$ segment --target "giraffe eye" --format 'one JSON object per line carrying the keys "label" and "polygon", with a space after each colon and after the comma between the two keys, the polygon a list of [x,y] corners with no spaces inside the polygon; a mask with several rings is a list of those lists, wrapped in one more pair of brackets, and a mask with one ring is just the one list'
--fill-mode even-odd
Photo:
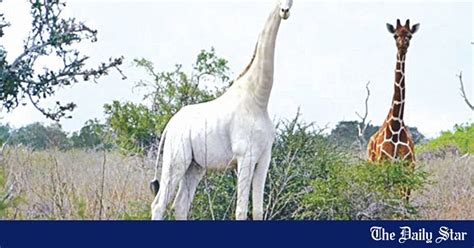
{"label": "giraffe eye", "polygon": [[397,39],[398,37],[398,35],[394,35],[394,39]]}

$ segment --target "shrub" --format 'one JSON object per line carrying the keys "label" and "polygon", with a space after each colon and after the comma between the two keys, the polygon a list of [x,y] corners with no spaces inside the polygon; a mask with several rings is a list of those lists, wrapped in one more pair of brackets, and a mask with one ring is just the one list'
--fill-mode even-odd
{"label": "shrub", "polygon": [[450,146],[455,146],[460,149],[461,153],[465,154],[466,153],[474,153],[474,123],[470,124],[466,124],[456,125],[453,132],[449,131],[442,132],[438,138],[430,140],[426,145],[417,146],[417,152],[421,153],[422,152],[431,151],[439,149],[443,147]]}
{"label": "shrub", "polygon": [[380,165],[376,165],[366,162],[362,162],[351,165],[335,164],[330,167],[326,177],[319,177],[312,181],[313,190],[304,197],[302,210],[296,218],[303,219],[344,220],[367,219],[391,219],[408,218],[416,216],[416,208],[404,200],[401,194],[401,188],[410,188],[412,191],[420,189],[426,182],[426,174],[419,169],[414,170],[402,162],[386,163]]}
{"label": "shrub", "polygon": [[191,206],[189,217],[191,219],[201,219],[218,220],[235,219],[236,193],[236,188],[237,182],[235,169],[230,169],[225,171],[208,171],[204,178],[200,183],[196,192],[195,198]]}
{"label": "shrub", "polygon": [[335,164],[339,164],[348,159],[348,157],[337,149],[337,147],[331,144],[326,136],[322,134],[323,130],[316,129],[313,124],[309,124],[302,121],[299,111],[294,119],[290,120],[285,120],[280,122],[277,127],[277,135],[272,152],[272,163],[269,172],[265,191],[266,195],[265,200],[265,219],[294,219],[296,214],[300,211],[302,198],[308,193],[312,179],[326,176],[330,168]]}

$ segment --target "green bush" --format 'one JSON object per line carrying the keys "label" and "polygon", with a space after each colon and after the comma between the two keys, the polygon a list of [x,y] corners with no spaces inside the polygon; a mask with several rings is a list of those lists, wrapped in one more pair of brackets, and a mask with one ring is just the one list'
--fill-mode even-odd
{"label": "green bush", "polygon": [[329,170],[335,164],[341,164],[349,158],[328,140],[327,136],[322,135],[322,130],[315,128],[313,124],[309,124],[302,121],[299,111],[294,119],[281,121],[277,126],[277,135],[272,152],[272,162],[267,179],[265,191],[265,219],[272,219],[283,220],[294,219],[296,214],[300,211],[301,205],[304,195],[308,193],[311,185],[311,181],[317,178],[326,177]]}
{"label": "green bush", "polygon": [[414,170],[405,164],[400,162],[387,163],[381,164],[374,164],[366,162],[362,162],[351,165],[335,164],[330,167],[327,176],[318,178],[312,181],[312,191],[304,196],[302,210],[296,218],[300,219],[339,220],[374,219],[391,219],[408,218],[416,216],[417,209],[403,198],[401,192],[402,188],[408,188],[412,190],[419,190],[426,182],[426,174],[419,169]]}
{"label": "green bush", "polygon": [[124,151],[141,154],[143,154],[145,148],[149,148],[153,144],[157,142],[156,135],[157,126],[159,122],[159,118],[147,107],[141,104],[136,104],[129,102],[122,103],[114,100],[112,104],[106,104],[104,107],[107,118],[107,126],[113,131],[113,140],[111,141]]}
{"label": "green bush", "polygon": [[459,149],[461,153],[465,154],[466,153],[474,153],[474,123],[470,124],[466,124],[456,125],[453,132],[449,131],[442,132],[440,136],[437,138],[430,140],[427,144],[416,147],[418,153],[435,150],[443,147],[450,146],[455,146]]}
{"label": "green bush", "polygon": [[59,124],[53,124],[46,126],[40,123],[33,123],[12,131],[9,138],[9,143],[15,145],[22,145],[31,148],[35,150],[43,150],[51,148],[58,148],[62,150],[67,149],[71,147],[71,143],[68,137],[66,132],[64,132]]}
{"label": "green bush", "polygon": [[70,138],[72,145],[72,147],[76,148],[89,149],[105,149],[110,150],[113,146],[110,141],[110,131],[107,125],[101,123],[96,119],[92,119],[85,122],[84,126],[77,132],[73,132]]}
{"label": "green bush", "polygon": [[236,195],[236,187],[237,183],[236,178],[236,173],[234,169],[230,169],[225,171],[208,171],[207,173],[199,185],[193,202],[190,209],[189,218],[191,219],[218,220],[235,219]]}

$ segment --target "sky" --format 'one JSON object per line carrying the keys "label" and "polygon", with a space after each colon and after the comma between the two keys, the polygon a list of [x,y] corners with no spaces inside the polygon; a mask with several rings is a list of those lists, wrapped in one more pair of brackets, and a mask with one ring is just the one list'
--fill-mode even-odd
{"label": "sky", "polygon": [[[377,126],[382,123],[390,107],[393,90],[396,50],[394,38],[386,29],[386,22],[394,24],[397,18],[404,20],[410,18],[412,24],[421,23],[420,28],[411,41],[406,63],[406,92],[405,124],[415,126],[427,136],[434,137],[442,130],[452,129],[455,124],[473,122],[474,116],[459,94],[459,82],[456,76],[462,70],[467,94],[474,102],[473,67],[473,54],[474,46],[473,17],[474,7],[472,1],[310,1],[294,0],[290,18],[281,24],[276,49],[274,85],[270,101],[269,114],[276,119],[292,118],[300,106],[304,121],[315,122],[317,126],[333,128],[340,120],[357,120],[356,111],[364,112],[365,85],[370,80],[369,121]],[[176,1],[68,0],[64,15],[74,17],[99,31],[97,43],[84,42],[78,46],[80,50],[91,57],[89,65],[93,66],[112,57],[124,56],[125,60],[122,68],[128,79],[122,80],[118,72],[99,79],[99,83],[86,82],[62,89],[48,102],[53,103],[58,99],[64,102],[74,101],[78,106],[71,119],[60,122],[64,129],[70,132],[80,129],[87,120],[94,118],[104,119],[103,105],[114,100],[140,102],[143,95],[132,87],[140,79],[149,79],[145,73],[131,64],[134,58],[146,58],[153,61],[157,70],[171,70],[175,64],[183,64],[185,69],[189,69],[200,50],[214,47],[218,56],[228,59],[233,76],[237,76],[250,61],[259,32],[276,1],[224,1],[182,0]],[[27,35],[31,24],[28,2],[21,0],[4,0],[0,5],[0,10],[11,24],[0,42],[8,52],[7,59],[12,60],[21,53],[22,41]],[[8,112],[0,112],[1,122],[18,127],[34,122],[51,123],[29,104]],[[45,59],[42,63],[49,66],[55,62]]]}

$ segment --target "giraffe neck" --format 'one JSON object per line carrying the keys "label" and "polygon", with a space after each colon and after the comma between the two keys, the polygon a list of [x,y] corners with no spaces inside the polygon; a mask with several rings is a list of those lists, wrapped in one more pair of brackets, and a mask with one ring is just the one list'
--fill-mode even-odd
{"label": "giraffe neck", "polygon": [[274,65],[274,58],[276,39],[281,21],[278,5],[270,14],[262,31],[259,36],[255,51],[254,57],[246,70],[238,79],[236,87],[243,87],[248,90],[255,100],[257,105],[263,108],[267,107],[273,85]]}
{"label": "giraffe neck", "polygon": [[386,121],[390,123],[395,122],[399,122],[401,125],[403,122],[404,111],[405,101],[405,62],[406,54],[398,52],[397,55],[397,60],[395,72],[394,93],[391,108]]}

